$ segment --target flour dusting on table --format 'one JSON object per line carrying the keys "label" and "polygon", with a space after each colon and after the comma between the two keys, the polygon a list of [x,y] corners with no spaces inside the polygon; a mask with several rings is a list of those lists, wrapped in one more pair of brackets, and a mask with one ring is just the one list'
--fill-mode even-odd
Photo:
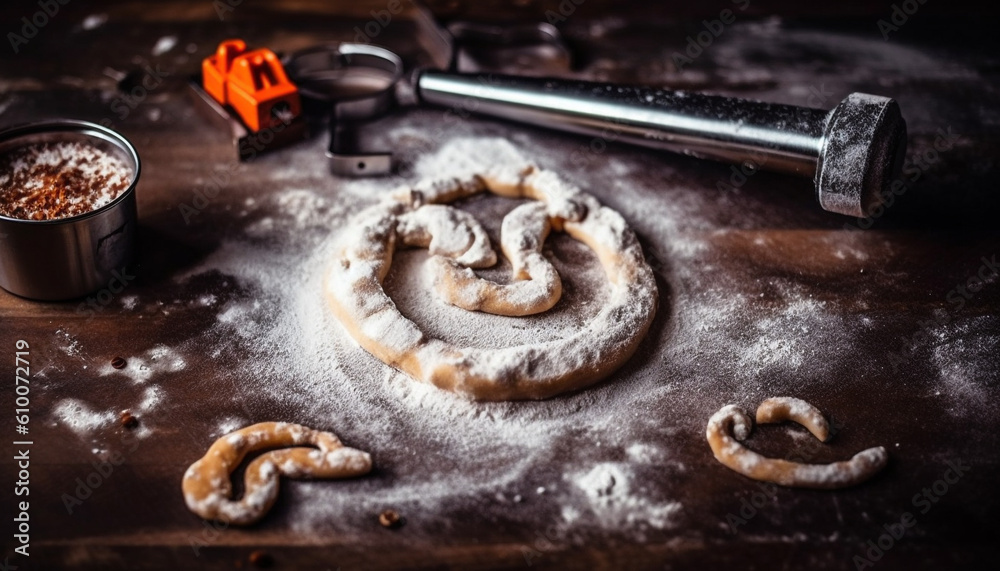
{"label": "flour dusting on table", "polygon": [[[336,483],[290,482],[283,485],[278,519],[264,525],[290,526],[303,533],[350,533],[389,506],[407,517],[406,539],[434,538],[434,529],[456,529],[466,517],[487,517],[513,529],[532,526],[548,529],[549,540],[581,544],[591,534],[622,534],[639,541],[662,540],[685,525],[684,492],[694,474],[677,459],[682,448],[702,445],[705,422],[723,403],[738,402],[749,407],[776,393],[813,398],[838,389],[830,382],[881,316],[866,315],[864,294],[847,311],[821,289],[828,275],[801,275],[772,256],[776,243],[755,244],[743,229],[713,218],[710,201],[730,199],[690,187],[689,178],[650,156],[618,152],[571,154],[542,137],[489,124],[458,123],[445,139],[433,138],[440,115],[420,110],[388,121],[371,142],[374,148],[395,148],[404,174],[386,179],[345,180],[329,177],[321,140],[259,158],[226,191],[226,209],[204,214],[196,224],[211,225],[215,215],[234,227],[209,255],[171,277],[181,294],[175,304],[130,292],[119,303],[132,312],[196,310],[206,324],[180,342],[130,351],[125,371],[98,370],[104,382],[132,385],[140,403],[144,386],[160,386],[164,395],[144,417],[154,428],[168,425],[171,407],[188,407],[207,419],[211,430],[185,433],[195,458],[213,439],[243,425],[270,420],[294,422],[337,433],[346,444],[371,451],[376,471],[364,478]],[[608,380],[581,392],[539,402],[474,403],[417,382],[366,353],[344,332],[323,300],[322,285],[336,239],[350,218],[399,186],[426,177],[441,178],[458,168],[455,151],[468,146],[471,155],[499,132],[546,170],[553,170],[620,213],[638,236],[658,277],[661,304],[651,331],[635,356]],[[553,309],[535,317],[511,318],[468,312],[440,302],[424,272],[425,250],[399,251],[384,286],[403,314],[429,333],[458,344],[504,346],[569,336],[593,318],[605,302],[609,285],[592,251],[559,232],[546,241],[544,254],[561,274],[565,294]],[[817,252],[838,272],[864,261],[866,249],[882,247],[875,236],[818,243]],[[478,218],[497,247],[502,217],[520,202],[486,195],[455,204]],[[77,416],[80,433],[108,420],[106,410],[91,403],[85,411],[68,402],[58,409],[62,418]],[[954,380],[963,377],[957,356],[970,350],[954,345],[940,350],[941,370]],[[206,402],[182,403],[171,400],[171,382],[203,387]],[[500,264],[479,274],[500,282],[510,279],[510,264],[500,255]],[[742,258],[719,259],[720,242],[748,244]],[[705,374],[707,363],[726,374]],[[857,366],[877,370],[881,363],[862,363]]]}
{"label": "flour dusting on table", "polygon": [[[652,243],[651,262],[672,289],[670,303],[662,305],[651,337],[627,365],[606,382],[580,393],[540,402],[475,404],[418,383],[365,353],[342,329],[322,300],[322,282],[339,231],[349,218],[399,185],[419,177],[445,178],[470,167],[461,155],[475,156],[494,143],[488,139],[454,139],[413,158],[410,178],[383,181],[338,181],[312,188],[294,181],[245,203],[245,239],[229,240],[198,267],[188,271],[181,281],[212,271],[233,277],[251,294],[213,307],[219,318],[207,337],[217,352],[255,355],[232,373],[232,381],[202,380],[234,387],[247,418],[270,421],[267,410],[295,411],[289,420],[336,431],[346,443],[370,450],[385,479],[367,478],[342,486],[303,485],[310,500],[290,502],[290,520],[297,529],[349,529],[340,513],[368,513],[390,504],[415,517],[440,518],[479,496],[509,518],[520,518],[517,508],[529,501],[551,507],[552,523],[568,541],[591,529],[641,536],[679,524],[683,515],[683,498],[669,496],[672,474],[683,474],[684,467],[668,460],[674,437],[666,434],[654,453],[634,446],[647,419],[700,432],[712,409],[735,392],[762,391],[773,374],[788,371],[785,382],[822,382],[823,355],[850,343],[847,326],[835,320],[823,302],[812,299],[791,282],[771,284],[780,301],[761,305],[749,295],[732,292],[731,283],[700,259],[712,249],[708,222],[689,215],[699,205],[680,188],[652,189],[628,185],[624,174],[642,167],[616,157],[605,175],[579,181],[579,170],[531,139],[515,137],[514,145],[545,168],[555,170],[621,213],[641,238]],[[488,347],[544,341],[572,334],[598,313],[608,293],[608,283],[592,251],[564,235],[553,234],[544,249],[564,280],[564,298],[551,310],[535,317],[513,318],[469,312],[443,303],[434,292],[423,269],[426,250],[401,251],[395,259],[384,286],[401,311],[427,332],[452,342]],[[497,247],[502,217],[520,202],[484,195],[456,204],[477,217]],[[735,380],[699,378],[698,358],[731,361]],[[586,476],[598,467],[616,477],[612,496],[596,498]],[[637,468],[658,471],[664,481],[656,497],[637,482]],[[501,282],[509,279],[510,265],[501,255],[501,263],[479,274]],[[303,162],[290,165],[301,177],[326,176],[321,168]],[[819,352],[807,341],[817,334],[835,341]],[[670,363],[667,376],[651,375],[650,363]],[[662,459],[662,466],[626,459],[652,456]],[[506,157],[496,152],[492,157],[501,167]],[[574,458],[573,449],[591,450]]]}

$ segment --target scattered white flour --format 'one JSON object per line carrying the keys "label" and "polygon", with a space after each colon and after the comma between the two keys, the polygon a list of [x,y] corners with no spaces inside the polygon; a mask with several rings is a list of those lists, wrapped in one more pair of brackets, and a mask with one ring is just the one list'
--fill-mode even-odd
{"label": "scattered white flour", "polygon": [[[164,389],[157,385],[147,385],[138,396],[138,401],[133,402],[128,398],[115,398],[115,405],[101,410],[96,409],[94,405],[75,398],[65,398],[58,401],[52,408],[51,416],[57,425],[66,426],[82,439],[88,439],[97,434],[115,434],[122,430],[120,424],[120,414],[126,410],[140,419],[138,425],[128,433],[133,437],[140,439],[145,439],[156,433],[156,419],[166,398]],[[120,434],[113,441],[123,438]],[[108,452],[102,448],[102,453]]]}
{"label": "scattered white flour", "polygon": [[134,408],[140,412],[149,412],[161,405],[164,399],[164,392],[162,388],[156,385],[152,385],[146,387],[141,401]]}
{"label": "scattered white flour", "polygon": [[642,464],[650,464],[655,462],[659,462],[663,460],[663,455],[657,446],[646,443],[638,442],[631,445],[626,448],[626,453],[630,461]]}
{"label": "scattered white flour", "polygon": [[777,315],[761,319],[754,325],[759,333],[741,357],[740,365],[756,376],[770,367],[778,366],[793,369],[799,368],[807,358],[811,344],[807,344],[800,335],[789,335],[790,332],[808,334],[811,316],[823,315],[823,303],[808,299],[797,298],[790,301]]}
{"label": "scattered white flour", "polygon": [[160,374],[178,372],[184,370],[187,365],[185,359],[175,350],[167,346],[159,345],[137,356],[129,356],[123,355],[127,363],[123,369],[115,369],[110,362],[103,363],[96,373],[103,377],[113,375],[125,376],[135,383],[140,384],[145,383]]}
{"label": "scattered white flour", "polygon": [[[417,113],[380,132],[372,145],[403,150],[405,178],[349,181],[330,179],[324,164],[307,158],[312,150],[321,155],[321,142],[283,157],[262,156],[254,167],[274,172],[275,187],[234,198],[244,236],[226,240],[209,257],[177,278],[179,288],[207,275],[232,276],[243,293],[205,308],[216,313],[214,326],[177,351],[196,351],[218,358],[240,356],[237,366],[188,380],[217,392],[219,416],[203,444],[244,422],[286,420],[336,432],[347,443],[372,452],[377,470],[387,476],[338,482],[297,483],[282,488],[291,524],[298,530],[348,530],[349,513],[362,517],[388,506],[421,518],[443,517],[478,497],[490,498],[507,518],[520,518],[517,506],[541,502],[551,511],[561,537],[574,540],[591,529],[640,537],[681,524],[684,515],[673,477],[686,469],[671,459],[672,433],[685,430],[700,434],[709,415],[728,400],[787,393],[805,383],[826,383],[840,357],[851,352],[853,324],[798,280],[764,274],[757,281],[760,289],[746,289],[746,274],[761,270],[748,258],[731,277],[718,270],[716,223],[696,214],[706,210],[697,191],[683,187],[669,168],[654,167],[664,181],[642,177],[650,159],[611,154],[576,157],[552,150],[543,142],[518,134],[512,142],[544,168],[554,170],[621,213],[646,246],[647,257],[666,285],[650,339],[611,380],[576,394],[539,402],[476,404],[412,380],[360,349],[333,317],[322,296],[322,284],[338,234],[352,216],[398,186],[428,176],[439,179],[468,167],[455,157],[455,144],[423,138],[435,131],[434,115]],[[600,265],[590,249],[560,233],[552,233],[543,250],[564,280],[564,298],[549,312],[523,319],[472,313],[441,302],[423,271],[427,250],[403,250],[397,254],[383,285],[402,313],[427,332],[453,343],[492,347],[558,338],[578,330],[601,309],[609,288]],[[475,215],[497,248],[502,217],[520,201],[480,195],[456,205]],[[501,282],[509,279],[510,265],[501,255],[499,264],[478,274]],[[731,372],[724,378],[705,378],[701,361],[721,363]],[[610,496],[594,496],[592,484],[609,475],[616,479]],[[648,422],[665,423],[663,442],[649,442]],[[489,141],[462,141],[472,157]],[[582,172],[582,160],[610,166]],[[649,489],[636,482],[656,479]]]}
{"label": "scattered white flour", "polygon": [[200,296],[197,300],[197,305],[203,307],[211,307],[217,303],[217,297],[212,294],[207,294]]}
{"label": "scattered white flour", "polygon": [[82,353],[80,341],[77,337],[62,329],[56,329],[56,336],[60,341],[60,350],[70,357],[81,357]]}
{"label": "scattered white flour", "polygon": [[177,44],[178,40],[176,36],[168,35],[169,36],[164,36],[158,39],[151,51],[153,56],[159,56],[172,50]]}
{"label": "scattered white flour", "polygon": [[[389,506],[418,524],[406,529],[413,536],[459,525],[472,508],[509,526],[553,526],[565,541],[583,542],[589,534],[621,534],[651,541],[665,539],[689,517],[681,505],[691,486],[674,454],[694,438],[702,445],[706,420],[725,403],[756,405],[766,396],[834,391],[846,356],[853,356],[885,317],[863,311],[871,293],[861,288],[850,302],[828,292],[886,241],[873,232],[809,243],[817,258],[841,264],[819,264],[812,275],[783,265],[775,243],[753,244],[759,218],[721,219],[713,203],[732,199],[714,192],[715,180],[697,182],[653,154],[613,150],[589,154],[584,138],[577,153],[564,142],[497,123],[459,121],[442,129],[440,112],[414,111],[381,121],[365,143],[372,148],[393,148],[403,165],[401,176],[350,181],[331,177],[323,155],[326,140],[304,142],[291,151],[262,156],[239,171],[217,200],[228,208],[196,220],[198,233],[215,224],[231,225],[219,247],[175,278],[179,311],[194,312],[206,322],[182,342],[161,347],[158,359],[141,347],[122,371],[98,367],[99,381],[133,391],[125,404],[161,399],[140,421],[157,429],[174,421],[168,410],[200,412],[184,429],[193,461],[219,436],[258,421],[289,421],[337,433],[346,444],[372,453],[376,472],[358,480],[283,483],[279,500],[283,521],[302,533],[349,533]],[[438,152],[455,138],[503,135],[542,167],[553,170],[620,213],[637,234],[658,277],[661,305],[648,338],[633,358],[607,381],[580,392],[540,402],[474,403],[412,380],[363,351],[343,330],[323,300],[322,285],[337,237],[352,216],[404,183],[412,184],[425,174],[440,179],[457,167]],[[588,248],[555,232],[543,250],[563,278],[564,297],[550,312],[524,319],[472,314],[440,302],[423,272],[426,250],[399,251],[383,284],[403,314],[428,332],[454,343],[497,347],[570,335],[599,312],[609,289],[600,266]],[[519,202],[489,196],[457,203],[481,222],[496,248],[502,217]],[[972,351],[953,344],[940,349],[942,378],[969,378],[960,358]],[[172,397],[172,382],[182,382],[205,402],[177,403]],[[502,256],[499,264],[479,274],[498,281],[509,279],[510,265]],[[876,371],[880,363],[863,362],[850,365]],[[136,308],[140,301],[122,298],[123,308]],[[787,248],[809,236],[789,235]],[[163,394],[146,395],[144,389],[155,384]],[[466,140],[472,155],[481,142]]]}
{"label": "scattered white flour", "polygon": [[938,377],[934,384],[936,395],[944,394],[950,402],[948,408],[954,415],[966,415],[969,408],[982,411],[991,416],[997,404],[997,389],[1000,385],[1000,367],[996,366],[1000,353],[1000,319],[984,316],[963,320],[937,327],[929,333],[938,341],[930,349],[931,362],[938,370]]}
{"label": "scattered white flour", "polygon": [[99,411],[93,409],[86,403],[80,400],[72,398],[61,399],[52,409],[52,415],[59,424],[67,427],[83,439],[93,431],[115,425],[117,419],[116,414],[112,409]]}
{"label": "scattered white flour", "polygon": [[221,420],[218,425],[218,431],[212,435],[213,440],[230,433],[250,425],[253,423],[244,418],[238,417],[226,417]]}
{"label": "scattered white flour", "polygon": [[608,529],[623,529],[636,528],[643,530],[649,527],[657,529],[665,529],[675,524],[675,516],[681,509],[681,504],[675,501],[655,502],[650,500],[643,489],[636,490],[631,470],[627,463],[599,463],[586,472],[571,474],[569,478],[577,493],[581,492],[587,501],[582,507],[578,504],[565,505],[562,510],[562,515],[567,524],[575,524],[589,519]]}
{"label": "scattered white flour", "polygon": [[82,21],[81,25],[84,30],[93,30],[99,28],[107,22],[108,18],[107,14],[93,14],[88,16]]}
{"label": "scattered white flour", "polygon": [[[629,445],[629,430],[616,426],[615,411],[641,400],[642,385],[659,384],[658,378],[606,383],[574,395],[540,402],[476,404],[412,380],[366,353],[346,334],[326,306],[321,286],[339,230],[354,213],[398,187],[400,180],[338,182],[333,192],[290,182],[266,194],[239,201],[245,211],[245,238],[226,241],[204,262],[178,278],[181,285],[209,272],[234,277],[247,294],[215,305],[216,325],[191,345],[210,353],[250,355],[236,370],[219,372],[219,378],[192,378],[190,382],[209,383],[237,393],[225,395],[247,404],[250,411],[277,409],[297,411],[292,418],[253,413],[246,421],[289,420],[338,433],[346,443],[373,452],[377,469],[392,474],[392,485],[374,484],[371,478],[333,483],[304,483],[283,487],[283,494],[307,493],[310,501],[289,501],[293,525],[302,530],[338,527],[343,518],[330,518],[331,513],[372,510],[387,504],[418,514],[444,513],[463,498],[481,494],[521,497],[522,502],[504,501],[509,507],[542,500],[558,509],[581,502],[580,490],[562,485],[561,463],[543,462],[559,451],[571,425],[609,429],[608,444],[623,449]],[[544,340],[572,334],[599,312],[610,286],[595,255],[585,246],[560,233],[552,233],[543,250],[564,279],[564,296],[552,311],[529,318],[511,318],[468,312],[443,303],[434,292],[423,269],[426,250],[399,251],[385,282],[386,290],[406,316],[430,333],[455,343],[489,347]],[[497,248],[502,217],[522,201],[483,195],[456,205],[476,215]],[[675,509],[668,500],[643,506],[638,515],[622,515],[623,521],[636,522],[636,530],[665,527]],[[440,154],[428,153],[415,162],[413,171],[445,178],[457,165],[442,163]],[[565,530],[572,537],[588,528],[615,530],[617,516],[592,516],[580,518],[580,527]],[[510,264],[501,256],[500,264],[479,274],[498,281],[510,280]],[[621,510],[642,505],[642,490],[622,488]],[[204,441],[236,427],[231,406]],[[299,176],[309,176],[315,166],[298,165]],[[312,173],[326,178],[325,168]],[[464,141],[471,148],[484,142]],[[570,457],[563,460],[571,466],[578,464]]]}

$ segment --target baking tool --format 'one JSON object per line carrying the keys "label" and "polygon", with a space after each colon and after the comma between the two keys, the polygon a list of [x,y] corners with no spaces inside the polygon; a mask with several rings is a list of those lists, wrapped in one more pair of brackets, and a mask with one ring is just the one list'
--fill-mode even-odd
{"label": "baking tool", "polygon": [[419,102],[453,108],[549,128],[594,136],[606,142],[617,141],[741,165],[750,162],[756,168],[814,178],[817,201],[825,210],[858,217],[866,216],[899,174],[906,146],[906,126],[896,102],[890,98],[860,93],[851,94],[831,111],[696,93],[566,80],[490,75],[455,74],[430,70],[417,73],[413,84]]}
{"label": "baking tool", "polygon": [[[357,177],[389,174],[393,168],[391,151],[363,151],[357,137],[367,122],[387,114],[396,104],[395,92],[404,72],[403,62],[396,54],[381,47],[356,43],[331,43],[298,51],[282,60],[289,74],[294,77],[304,99],[321,103],[320,114],[327,117],[330,139],[327,155],[331,172],[336,175]],[[441,27],[426,8],[415,4],[417,25],[422,30],[418,37],[431,39],[429,50],[445,68],[461,71],[487,71],[512,58],[525,66],[543,71],[568,72],[572,56],[558,29],[547,23],[510,26],[485,25],[468,22],[454,22],[445,28]]]}
{"label": "baking tool", "polygon": [[244,41],[235,39],[221,42],[215,54],[204,59],[202,63],[202,81],[204,89],[220,104],[229,106],[238,114],[249,129],[254,132],[288,123],[302,113],[297,87],[290,82],[277,56],[266,48],[248,51]]}
{"label": "baking tool", "polygon": [[113,293],[115,289],[125,286],[128,279],[128,266],[133,262],[137,213],[135,191],[140,176],[140,161],[137,152],[128,140],[116,132],[93,123],[73,120],[60,120],[15,127],[0,132],[0,154],[25,145],[54,142],[79,142],[94,146],[121,159],[131,170],[132,178],[130,186],[107,205],[82,215],[52,220],[25,220],[0,216],[0,287],[19,296],[40,300],[62,300],[75,298],[106,288]]}
{"label": "baking tool", "polygon": [[202,61],[202,73],[200,78],[193,78],[190,83],[196,101],[204,116],[230,132],[240,160],[251,160],[261,153],[288,145],[305,137],[307,133],[298,87],[290,81],[279,59],[270,49],[248,50],[244,40],[230,39],[220,43],[215,53]]}
{"label": "baking tool", "polygon": [[321,44],[295,53],[286,59],[285,65],[300,87],[303,97],[319,102],[325,107],[331,136],[327,154],[332,174],[344,176],[370,176],[390,173],[392,167],[391,152],[366,152],[361,150],[357,140],[357,132],[367,120],[386,115],[396,104],[395,89],[403,75],[403,62],[396,54],[383,48],[362,44]]}
{"label": "baking tool", "polygon": [[[338,89],[339,77],[335,72],[349,65],[381,71],[386,82],[401,82],[400,88],[394,91],[389,83],[379,84],[378,89],[352,96],[351,104],[363,106],[365,119],[387,111],[392,106],[388,98],[394,94],[404,102],[428,104],[597,137],[604,143],[616,141],[776,172],[813,177],[817,201],[826,210],[852,216],[866,216],[900,172],[906,145],[906,126],[896,102],[890,98],[860,93],[851,94],[831,111],[679,91],[568,80],[495,75],[460,74],[431,70],[418,70],[402,83],[400,59],[387,50],[361,44],[330,44],[293,57],[289,66],[292,77],[323,77],[323,90],[330,94]],[[388,171],[388,154],[379,153],[379,169],[367,169],[366,174]],[[360,174],[348,165],[333,170],[339,174]],[[370,160],[358,160],[355,166],[365,170]]]}

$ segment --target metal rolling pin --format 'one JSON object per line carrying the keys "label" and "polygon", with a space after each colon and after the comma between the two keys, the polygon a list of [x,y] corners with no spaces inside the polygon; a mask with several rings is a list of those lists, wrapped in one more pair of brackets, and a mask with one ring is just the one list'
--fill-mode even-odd
{"label": "metal rolling pin", "polygon": [[824,210],[864,218],[899,174],[906,145],[906,126],[896,102],[890,98],[860,93],[851,94],[831,111],[704,94],[586,82],[496,75],[482,76],[423,70],[415,79],[416,96],[424,103],[459,109],[554,129],[597,136],[651,148],[737,164],[752,161],[756,168],[813,178],[818,201]]}

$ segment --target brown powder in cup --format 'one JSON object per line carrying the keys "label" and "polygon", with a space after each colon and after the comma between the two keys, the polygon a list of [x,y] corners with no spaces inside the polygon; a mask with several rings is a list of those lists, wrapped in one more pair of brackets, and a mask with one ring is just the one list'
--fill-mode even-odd
{"label": "brown powder in cup", "polygon": [[31,143],[0,155],[0,215],[27,220],[53,220],[85,214],[108,204],[120,195],[132,182],[132,170],[122,160],[92,145],[78,142]]}

